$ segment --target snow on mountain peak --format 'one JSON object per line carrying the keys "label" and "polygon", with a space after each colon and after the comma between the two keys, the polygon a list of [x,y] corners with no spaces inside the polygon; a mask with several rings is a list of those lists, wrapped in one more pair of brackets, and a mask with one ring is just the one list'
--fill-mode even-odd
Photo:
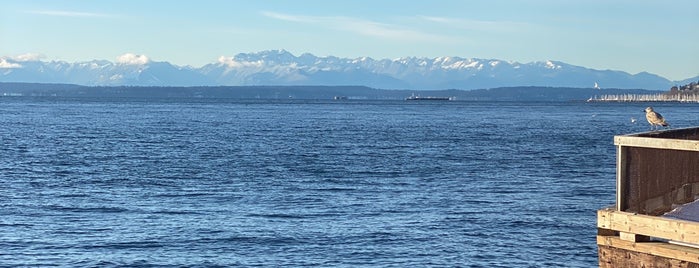
{"label": "snow on mountain peak", "polygon": [[393,60],[395,62],[400,63],[406,65],[407,65],[415,58],[413,57],[401,57]]}
{"label": "snow on mountain peak", "polygon": [[552,61],[551,60],[547,60],[545,63],[547,68],[552,69],[559,69],[563,67],[561,66],[556,64]]}
{"label": "snow on mountain peak", "polygon": [[371,61],[372,59],[369,57],[365,57],[367,56],[358,58],[358,61],[361,62]]}
{"label": "snow on mountain peak", "polygon": [[233,59],[239,62],[243,61],[250,62],[263,61],[268,63],[287,64],[295,61],[299,59],[286,50],[281,49],[279,50],[269,50],[253,53],[240,53],[234,56]]}
{"label": "snow on mountain peak", "polygon": [[469,63],[464,65],[463,67],[466,68],[477,68],[478,70],[482,69],[482,64],[477,60],[470,60]]}
{"label": "snow on mountain peak", "polygon": [[93,60],[93,61],[77,63],[74,64],[82,68],[95,69],[100,69],[107,68],[113,65],[111,62],[104,60]]}
{"label": "snow on mountain peak", "polygon": [[[298,57],[285,50],[269,50],[255,53],[241,53],[232,57],[220,56],[216,61],[201,68],[182,67],[174,66],[166,62],[153,62],[147,56],[127,53],[116,58],[116,63],[104,60],[73,63],[58,61],[46,62],[38,59],[44,56],[36,54],[28,54],[12,57],[0,57],[0,82],[25,81],[36,81],[58,83],[74,83],[88,85],[162,85],[166,86],[191,85],[342,85],[349,83],[381,88],[421,88],[426,89],[453,88],[471,89],[504,86],[529,85],[588,87],[591,81],[598,81],[611,87],[664,88],[671,83],[660,77],[640,74],[633,76],[623,72],[598,71],[551,60],[523,63],[493,59],[450,57],[405,57],[375,60],[369,57],[343,58],[332,56],[317,57],[307,52]],[[570,80],[567,75],[572,72],[580,79]]]}
{"label": "snow on mountain peak", "polygon": [[150,60],[147,56],[143,55],[138,55],[131,53],[127,53],[117,57],[117,63],[127,65],[144,65],[150,62]]}
{"label": "snow on mountain peak", "polygon": [[449,62],[453,59],[452,58],[447,56],[448,57],[438,57],[434,59],[434,63],[437,64],[444,64]]}

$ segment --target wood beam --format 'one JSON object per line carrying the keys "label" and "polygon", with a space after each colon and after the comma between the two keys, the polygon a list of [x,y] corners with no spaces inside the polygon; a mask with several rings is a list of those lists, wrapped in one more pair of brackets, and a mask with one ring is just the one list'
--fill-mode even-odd
{"label": "wood beam", "polygon": [[[597,236],[597,242],[598,246],[604,246],[622,249],[635,252],[648,254],[665,258],[672,259],[694,263],[699,263],[699,248],[688,247],[661,242],[636,242],[626,241],[614,236]],[[654,266],[644,266],[647,267],[656,267]]]}
{"label": "wood beam", "polygon": [[645,137],[629,136],[614,136],[614,144],[618,146],[641,147],[646,148],[669,149],[677,150],[694,151],[699,151],[699,141],[695,140],[672,139],[662,138]]}
{"label": "wood beam", "polygon": [[681,220],[645,215],[606,209],[607,210],[598,210],[598,228],[657,238],[658,238],[699,245],[699,222]]}

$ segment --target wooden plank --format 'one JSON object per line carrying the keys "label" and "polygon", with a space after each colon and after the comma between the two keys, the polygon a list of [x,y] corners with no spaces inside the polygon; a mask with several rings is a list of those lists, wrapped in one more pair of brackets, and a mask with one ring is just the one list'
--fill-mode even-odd
{"label": "wooden plank", "polygon": [[699,264],[691,262],[669,258],[662,257],[649,254],[643,253],[617,248],[605,246],[598,246],[599,268],[639,267],[652,268],[660,267],[675,268],[699,268]]}
{"label": "wooden plank", "polygon": [[650,241],[650,237],[649,236],[645,236],[632,233],[622,232],[619,233],[619,238],[622,240],[634,242],[646,242]]}
{"label": "wooden plank", "polygon": [[676,150],[695,151],[699,151],[699,141],[695,140],[672,139],[662,138],[643,137],[627,136],[614,136],[614,144],[618,146],[640,147],[647,148],[670,149]]}
{"label": "wooden plank", "polygon": [[618,236],[619,234],[619,232],[611,230],[599,228],[597,228],[597,235],[600,236]]}
{"label": "wooden plank", "polygon": [[640,235],[699,245],[699,223],[697,222],[650,216],[631,213],[606,209],[608,210],[598,210],[598,228],[606,229]]}
{"label": "wooden plank", "polygon": [[[663,258],[691,263],[699,265],[699,249],[695,248],[661,242],[642,242],[638,243],[623,240],[618,237],[612,236],[597,236],[597,243],[600,249],[608,249],[604,254],[600,254],[600,267],[603,263],[610,264],[617,264],[617,266],[612,265],[607,267],[658,267],[657,262],[664,261],[656,258],[654,260],[646,257],[645,260],[638,259],[638,256],[633,256],[625,255],[630,261],[637,261],[631,266],[619,265],[625,261],[609,252],[608,248],[615,248],[633,252],[641,253]],[[696,266],[670,266],[673,267],[698,267]],[[656,262],[657,265],[649,265],[649,262]],[[646,262],[645,266],[639,265],[641,262]]]}

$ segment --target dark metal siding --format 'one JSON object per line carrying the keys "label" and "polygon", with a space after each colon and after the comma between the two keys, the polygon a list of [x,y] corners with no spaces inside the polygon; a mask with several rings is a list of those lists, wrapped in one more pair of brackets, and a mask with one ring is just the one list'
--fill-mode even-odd
{"label": "dark metal siding", "polygon": [[[625,203],[622,210],[651,215],[658,215],[671,210],[673,204],[681,204],[694,201],[694,196],[699,194],[694,192],[692,186],[699,182],[699,152],[678,150],[631,147],[624,147],[628,150],[624,163],[626,167],[625,190]],[[652,205],[650,210],[647,202],[652,199],[658,200],[662,198],[662,206]]]}

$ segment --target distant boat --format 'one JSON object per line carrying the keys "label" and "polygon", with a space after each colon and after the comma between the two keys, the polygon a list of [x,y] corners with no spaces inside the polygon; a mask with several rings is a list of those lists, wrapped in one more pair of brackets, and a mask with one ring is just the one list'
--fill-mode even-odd
{"label": "distant boat", "polygon": [[346,100],[349,98],[346,96],[334,96],[333,99],[336,100]]}
{"label": "distant boat", "polygon": [[594,88],[596,89],[600,89],[600,88],[597,82],[594,83]]}
{"label": "distant boat", "polygon": [[454,99],[454,97],[440,97],[428,96],[424,97],[418,96],[413,94],[405,99],[406,100],[437,100],[446,101],[450,101]]}

